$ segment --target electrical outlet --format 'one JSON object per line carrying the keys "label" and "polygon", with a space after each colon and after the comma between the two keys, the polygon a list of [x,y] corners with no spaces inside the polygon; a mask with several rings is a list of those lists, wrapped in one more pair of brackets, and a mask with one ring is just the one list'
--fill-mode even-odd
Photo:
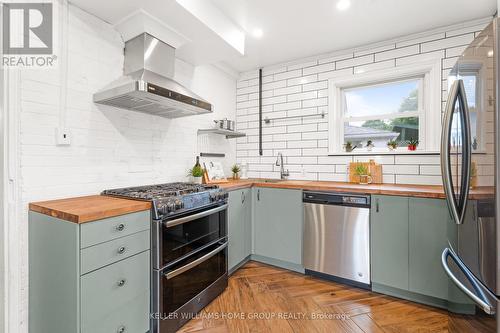
{"label": "electrical outlet", "polygon": [[56,138],[56,145],[61,146],[66,146],[71,144],[71,140],[69,131],[65,128],[56,128],[55,132]]}

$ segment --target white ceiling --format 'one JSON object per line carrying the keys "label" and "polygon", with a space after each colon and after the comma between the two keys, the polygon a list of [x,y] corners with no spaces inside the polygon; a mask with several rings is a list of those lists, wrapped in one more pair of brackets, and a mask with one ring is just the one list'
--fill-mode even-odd
{"label": "white ceiling", "polygon": [[[494,14],[497,6],[497,0],[351,0],[352,4],[348,10],[341,12],[336,9],[336,0],[204,0],[210,1],[238,26],[248,33],[246,40],[244,57],[239,54],[174,0],[126,0],[114,1],[92,0],[72,0],[76,5],[114,25],[124,17],[141,8],[155,16],[180,33],[192,40],[178,49],[177,56],[194,64],[218,62],[223,62],[238,71],[242,71],[319,54],[355,47],[474,19],[483,18]],[[264,35],[259,39],[253,38],[251,32],[256,28],[262,29]]]}

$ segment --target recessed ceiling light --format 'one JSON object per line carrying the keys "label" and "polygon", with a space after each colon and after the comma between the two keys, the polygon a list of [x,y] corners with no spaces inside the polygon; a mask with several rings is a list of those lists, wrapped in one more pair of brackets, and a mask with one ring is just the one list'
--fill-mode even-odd
{"label": "recessed ceiling light", "polygon": [[261,38],[263,36],[263,32],[262,29],[258,28],[254,28],[256,29],[253,29],[252,33],[253,37],[257,38]]}
{"label": "recessed ceiling light", "polygon": [[347,10],[350,6],[351,4],[350,0],[339,0],[336,5],[337,9],[341,11]]}

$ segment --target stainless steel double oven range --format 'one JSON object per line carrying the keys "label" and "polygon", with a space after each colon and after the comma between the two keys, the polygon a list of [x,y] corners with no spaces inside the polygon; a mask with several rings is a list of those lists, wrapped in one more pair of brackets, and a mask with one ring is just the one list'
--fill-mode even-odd
{"label": "stainless steel double oven range", "polygon": [[152,247],[151,278],[152,289],[151,302],[151,332],[156,333],[174,332],[214,299],[227,287],[228,274],[227,259],[227,192],[214,185],[202,185],[186,183],[171,183],[155,185],[107,190],[102,194],[131,199],[152,201],[152,228],[151,243]]}

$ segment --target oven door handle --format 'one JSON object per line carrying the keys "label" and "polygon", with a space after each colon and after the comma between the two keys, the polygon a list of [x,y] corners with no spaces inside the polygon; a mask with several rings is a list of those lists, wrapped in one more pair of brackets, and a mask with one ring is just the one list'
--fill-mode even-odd
{"label": "oven door handle", "polygon": [[228,204],[224,204],[224,205],[205,211],[195,214],[180,218],[176,219],[166,222],[166,224],[167,228],[182,224],[191,221],[204,217],[208,216],[221,211],[225,210],[228,206]]}
{"label": "oven door handle", "polygon": [[184,266],[181,267],[165,274],[167,280],[175,277],[191,269],[208,260],[226,248],[228,244],[227,240],[226,242],[212,251],[193,261]]}

